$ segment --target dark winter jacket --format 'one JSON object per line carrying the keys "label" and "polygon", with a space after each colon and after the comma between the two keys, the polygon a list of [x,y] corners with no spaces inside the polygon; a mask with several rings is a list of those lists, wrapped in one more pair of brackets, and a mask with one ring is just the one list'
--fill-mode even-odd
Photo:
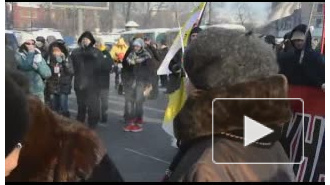
{"label": "dark winter jacket", "polygon": [[[321,87],[324,82],[325,84],[325,66],[322,59],[321,55],[313,50],[311,44],[311,34],[309,31],[306,40],[304,57],[301,64],[299,64],[300,55],[302,51],[298,50],[293,45],[293,49],[286,52],[281,52],[278,58],[278,62],[280,67],[280,73],[285,75],[287,77],[289,84],[306,86]],[[305,33],[307,28],[307,25],[299,25],[291,31],[290,39],[294,31],[299,30]]]}
{"label": "dark winter jacket", "polygon": [[101,70],[99,74],[99,81],[101,89],[109,89],[110,81],[110,72],[112,68],[113,62],[113,61],[108,50],[107,51],[104,45],[100,50],[101,51],[103,55],[103,59],[101,65]]}
{"label": "dark winter jacket", "polygon": [[167,88],[167,92],[170,93],[174,92],[178,89],[180,88],[181,81],[181,77],[185,76],[184,75],[184,71],[182,67],[182,50],[180,49],[175,55],[172,59],[169,64],[169,70],[173,73],[169,74],[169,80]]}
{"label": "dark winter jacket", "polygon": [[99,182],[119,182],[124,181],[113,163],[110,159],[97,134],[80,123],[74,120],[69,119],[59,115],[52,111],[40,101],[30,96],[28,100],[29,121],[30,123],[26,136],[22,142],[24,146],[21,151],[17,167],[6,179],[7,182],[80,182],[88,181]]}
{"label": "dark winter jacket", "polygon": [[[129,53],[125,61],[126,64],[124,65],[123,63],[123,68],[129,68],[127,71],[128,80],[130,81],[133,79],[137,80],[138,81],[142,81],[148,83],[150,82],[151,74],[150,67],[151,69],[150,65],[152,57],[150,53],[145,49],[143,48],[142,50],[138,52],[132,51]],[[134,64],[131,63],[133,62]]]}
{"label": "dark winter jacket", "polygon": [[156,48],[155,48],[151,45],[147,45],[145,48],[149,53],[151,56],[150,66],[150,70],[151,74],[157,76],[157,71],[160,65],[160,63],[161,63],[159,54]]}
{"label": "dark winter jacket", "polygon": [[[287,98],[287,82],[283,76],[279,75],[234,85],[225,89],[221,88],[215,88],[208,91],[197,91],[196,94],[189,96],[184,106],[174,121],[174,131],[175,135],[178,140],[179,151],[177,155],[174,159],[167,174],[167,181],[202,182],[235,182],[258,181],[265,182],[269,181],[286,182],[294,180],[292,165],[278,164],[214,164],[212,159],[218,163],[251,162],[290,162],[284,150],[278,141],[281,134],[281,128],[284,123],[290,120],[291,114],[289,102],[285,101],[248,101],[244,100],[240,101],[223,101],[219,100],[214,103],[214,120],[212,129],[212,102],[214,98],[231,98],[235,97],[244,98]],[[244,115],[247,115],[268,127],[274,129],[273,133],[244,148]],[[214,133],[214,158],[212,158],[212,133]]]}
{"label": "dark winter jacket", "polygon": [[[95,43],[95,39],[91,33],[87,31],[82,34],[78,40],[80,47],[73,50],[71,54],[71,58],[74,70],[74,90],[87,90],[87,89],[97,92],[100,88],[99,75],[102,70],[102,66],[103,56],[102,52],[96,48],[93,47]],[[91,41],[90,45],[86,47],[83,47],[81,42],[83,37],[88,37]]]}
{"label": "dark winter jacket", "polygon": [[167,54],[169,50],[170,49],[166,46],[162,45],[158,52],[159,52],[160,62],[162,62]]}
{"label": "dark winter jacket", "polygon": [[[64,42],[60,41],[56,41],[52,43],[51,43],[49,47],[49,52],[50,54],[47,63],[49,66],[52,72],[52,76],[47,80],[47,89],[50,94],[70,94],[72,86],[73,67],[69,57],[69,53],[68,50],[65,45]],[[61,61],[57,61],[56,57],[52,54],[52,51],[54,47],[58,47],[64,55],[65,56],[61,57]],[[59,69],[59,72],[55,70]]]}

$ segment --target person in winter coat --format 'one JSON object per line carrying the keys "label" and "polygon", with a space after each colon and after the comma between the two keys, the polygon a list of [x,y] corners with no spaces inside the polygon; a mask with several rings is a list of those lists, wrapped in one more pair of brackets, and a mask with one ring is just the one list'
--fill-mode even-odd
{"label": "person in winter coat", "polygon": [[[22,147],[22,142],[26,134],[28,126],[28,112],[25,93],[21,87],[16,81],[13,77],[17,77],[17,70],[6,68],[5,79],[5,112],[6,113],[5,132],[5,177],[9,176],[12,172],[17,167]],[[25,81],[24,75],[20,81]],[[14,71],[15,75],[12,75]]]}
{"label": "person in winter coat", "polygon": [[121,67],[123,66],[119,65],[122,63],[124,56],[128,49],[128,47],[125,42],[123,38],[120,38],[117,43],[113,46],[110,52],[110,54],[115,64],[114,68],[115,76],[115,87],[117,88],[119,84],[121,72]]}
{"label": "person in winter coat", "polygon": [[157,74],[157,71],[161,63],[159,54],[156,47],[154,46],[153,45],[151,40],[149,37],[145,37],[144,39],[145,45],[145,49],[151,54],[152,60],[151,58],[150,68],[152,85],[152,90],[149,98],[152,99],[156,99],[158,95],[159,89],[158,84],[159,78]]}
{"label": "person in winter coat", "polygon": [[[167,93],[172,93],[179,89],[181,82],[181,77],[185,75],[184,74],[182,67],[182,50],[180,49],[175,55],[169,64],[169,70],[173,73],[169,74],[169,81],[167,89]],[[189,35],[188,44],[190,44],[190,42],[196,39],[200,31],[201,33],[202,29],[198,27],[194,27]]]}
{"label": "person in winter coat", "polygon": [[[14,74],[13,79],[6,74],[6,178],[6,182],[122,182],[123,180],[119,172],[107,153],[107,152],[96,133],[78,122],[59,115],[52,111],[39,100],[34,97],[24,93],[24,89],[21,85],[25,85],[21,83],[23,77]],[[12,85],[8,86],[10,80]]]}
{"label": "person in winter coat", "polygon": [[134,40],[132,45],[135,49],[131,52],[130,52],[123,64],[124,68],[126,72],[126,78],[124,83],[125,95],[125,109],[126,114],[125,117],[128,123],[128,124],[124,129],[124,131],[138,132],[142,131],[143,117],[143,104],[145,100],[146,93],[151,85],[150,74],[151,76],[150,67],[150,63],[152,58],[150,53],[144,48],[144,42],[140,37]]}
{"label": "person in winter coat", "polygon": [[[167,46],[166,41],[164,38],[162,41],[161,39],[161,45],[159,49],[160,61],[161,62],[163,61],[165,57],[168,52],[168,50],[169,50]],[[160,75],[161,88],[162,87],[167,87],[168,79],[168,75]]]}
{"label": "person in winter coat", "polygon": [[[307,37],[305,37],[307,26],[302,24],[294,28],[291,33],[290,38],[292,45],[293,49],[289,52],[282,53],[278,58],[278,62],[280,67],[280,74],[284,74],[287,77],[289,84],[296,85],[310,86],[314,87],[323,88],[325,81],[325,66],[322,60],[322,56],[318,53],[313,50],[311,46],[311,34],[308,30]],[[299,63],[301,52],[305,51],[303,59],[301,63]]]}
{"label": "person in winter coat", "polygon": [[[255,100],[218,100],[214,102],[214,98],[286,98],[288,89],[287,81],[283,75],[278,75],[278,68],[275,54],[270,46],[256,36],[239,31],[217,28],[209,28],[199,34],[197,39],[189,45],[184,58],[184,68],[187,73],[190,82],[195,89],[189,94],[184,106],[174,120],[174,132],[178,142],[179,151],[166,174],[165,181],[182,182],[236,182],[257,181],[266,182],[270,181],[289,182],[294,180],[294,174],[291,165],[281,164],[241,164],[247,162],[257,162],[272,163],[280,162],[288,164],[289,160],[279,141],[282,125],[291,119],[291,112],[289,102],[270,100],[261,101]],[[244,146],[244,114],[266,126],[272,128],[274,132],[248,146]],[[214,161],[220,163],[242,163],[240,164],[215,164]]]}
{"label": "person in winter coat", "polygon": [[96,127],[100,117],[100,105],[99,101],[100,93],[100,85],[99,76],[102,70],[103,55],[101,51],[94,47],[95,40],[92,34],[88,30],[82,34],[78,40],[79,48],[74,49],[71,54],[71,58],[74,70],[74,89],[76,93],[78,108],[77,120],[84,123],[86,116],[86,112],[88,115],[88,123],[91,129]]}
{"label": "person in winter coat", "polygon": [[101,114],[101,121],[102,123],[106,123],[108,119],[107,113],[108,107],[108,102],[110,83],[110,73],[112,68],[113,62],[113,61],[109,53],[106,49],[106,47],[104,44],[104,43],[100,37],[99,39],[97,39],[95,46],[102,52],[103,56],[102,64],[101,70],[99,75],[100,91]]}
{"label": "person in winter coat", "polygon": [[48,52],[46,44],[46,41],[44,37],[40,36],[39,35],[36,39],[36,46],[41,52],[42,57],[46,60],[48,59]]}
{"label": "person in winter coat", "polygon": [[47,80],[47,88],[50,95],[51,108],[55,111],[64,116],[71,117],[68,108],[68,95],[71,94],[72,85],[73,69],[72,63],[69,59],[69,53],[67,48],[63,40],[58,40],[53,42],[53,43],[49,45],[49,58],[47,62],[52,72],[52,76]]}
{"label": "person in winter coat", "polygon": [[43,102],[45,101],[44,96],[45,85],[44,80],[50,77],[51,75],[51,71],[46,62],[42,56],[40,50],[36,48],[35,43],[36,45],[36,41],[32,38],[30,38],[25,41],[20,47],[17,52],[16,51],[15,58],[17,63],[18,69],[25,73],[26,77],[29,79],[30,87],[30,92],[31,94],[36,96]]}
{"label": "person in winter coat", "polygon": [[[38,48],[40,50],[41,54],[45,61],[49,60],[48,59],[48,45],[46,45],[46,41],[44,37],[42,36],[38,36],[36,39],[36,48]],[[50,106],[51,106],[50,94],[48,88],[48,86],[46,85],[44,93],[45,99],[45,103]],[[44,82],[47,84],[47,81]]]}

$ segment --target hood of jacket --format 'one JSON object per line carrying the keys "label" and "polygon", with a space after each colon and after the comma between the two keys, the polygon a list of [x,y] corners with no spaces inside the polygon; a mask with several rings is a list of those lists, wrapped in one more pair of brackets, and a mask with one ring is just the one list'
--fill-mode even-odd
{"label": "hood of jacket", "polygon": [[53,112],[40,101],[33,97],[28,97],[29,125],[28,131],[22,143],[24,147],[22,148],[17,168],[6,178],[6,181],[21,181],[26,182],[30,181],[37,182],[54,182],[81,181],[87,179],[91,176],[96,165],[98,165],[106,154],[106,150],[102,145],[95,132],[90,130],[77,121],[66,118]]}
{"label": "hood of jacket", "polygon": [[90,42],[90,46],[93,46],[96,42],[96,41],[92,33],[88,31],[86,31],[79,37],[78,42],[78,44],[81,45],[82,39],[85,37],[89,39],[90,39],[91,43]]}
{"label": "hood of jacket", "polygon": [[[294,47],[294,46],[291,40],[292,37],[294,32],[296,31],[300,31],[304,33],[305,34],[307,29],[308,29],[307,25],[301,24],[297,26],[291,31],[291,32],[289,37],[293,47]],[[312,38],[310,30],[307,32],[307,36],[305,42],[305,50],[311,50],[312,48]]]}
{"label": "hood of jacket", "polygon": [[128,47],[123,38],[120,38],[116,44],[118,46],[122,47],[126,47],[127,48]]}
{"label": "hood of jacket", "polygon": [[61,40],[57,40],[53,42],[49,45],[48,50],[48,52],[51,56],[52,54],[52,50],[54,47],[58,47],[65,56],[67,58],[69,56],[69,52],[66,46],[65,47],[65,42]]}
{"label": "hood of jacket", "polygon": [[[208,91],[197,91],[188,97],[183,107],[174,120],[174,132],[177,139],[182,143],[188,143],[193,140],[212,135],[212,103],[215,98],[287,98],[287,82],[285,77],[281,75],[276,75],[270,77],[238,84],[225,88],[215,88]],[[223,101],[219,100],[214,102],[213,113],[214,111],[214,134],[230,133],[232,131],[243,129],[244,114],[269,127],[278,127],[290,120],[291,114],[290,106],[288,101],[265,101],[255,100],[245,101],[229,100]]]}

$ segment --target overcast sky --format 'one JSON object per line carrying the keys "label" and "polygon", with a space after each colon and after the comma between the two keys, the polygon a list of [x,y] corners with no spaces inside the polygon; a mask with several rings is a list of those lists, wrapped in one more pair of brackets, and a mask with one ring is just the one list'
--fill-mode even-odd
{"label": "overcast sky", "polygon": [[[256,18],[256,22],[258,22],[261,24],[265,23],[267,21],[268,15],[270,10],[271,2],[246,2],[249,6],[251,9],[251,11],[254,15],[255,20]],[[237,2],[225,2],[224,8],[226,12],[222,13],[226,15],[224,16],[233,15],[235,10],[237,11],[235,8],[235,3]],[[215,7],[221,3],[215,2],[213,2]],[[220,17],[222,12],[218,10],[223,10],[223,8],[219,9],[216,9],[219,11]]]}

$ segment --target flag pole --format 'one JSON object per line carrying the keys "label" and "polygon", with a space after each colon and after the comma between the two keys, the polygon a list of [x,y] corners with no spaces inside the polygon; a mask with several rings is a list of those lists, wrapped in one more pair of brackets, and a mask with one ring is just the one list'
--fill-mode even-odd
{"label": "flag pole", "polygon": [[325,4],[323,4],[323,30],[321,44],[321,54],[324,54],[325,50],[324,52],[325,38]]}
{"label": "flag pole", "polygon": [[[305,32],[305,39],[306,37],[307,38],[309,30],[310,30],[310,26],[312,18],[314,8],[315,4],[315,2],[313,2],[311,11],[309,19],[308,26]],[[301,53],[299,61],[299,64],[301,64],[304,57],[305,51],[305,49],[301,52]],[[306,47],[306,38],[305,40],[305,46],[304,48]]]}

